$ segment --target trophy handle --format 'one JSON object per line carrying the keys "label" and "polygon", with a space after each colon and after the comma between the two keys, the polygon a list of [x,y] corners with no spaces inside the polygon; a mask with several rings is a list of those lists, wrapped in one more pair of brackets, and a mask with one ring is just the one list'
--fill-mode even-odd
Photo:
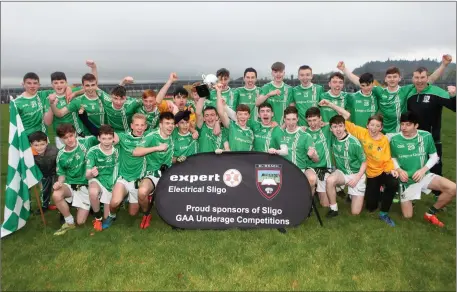
{"label": "trophy handle", "polygon": [[202,74],[202,78],[203,80],[207,77],[206,76],[205,74]]}

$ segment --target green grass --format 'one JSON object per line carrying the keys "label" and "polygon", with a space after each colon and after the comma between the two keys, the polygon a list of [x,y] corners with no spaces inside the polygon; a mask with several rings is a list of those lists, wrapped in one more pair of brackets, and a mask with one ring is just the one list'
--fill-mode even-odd
{"label": "green grass", "polygon": [[[173,231],[154,213],[151,227],[145,231],[138,228],[142,217],[131,218],[126,211],[121,211],[118,220],[109,230],[94,234],[90,221],[86,225],[59,237],[53,236],[53,232],[59,227],[58,216],[55,212],[46,214],[48,227],[44,227],[39,216],[32,216],[24,228],[2,240],[2,290],[201,290],[335,290],[456,291],[456,264],[455,201],[450,205],[447,211],[438,216],[447,224],[443,230],[423,222],[422,216],[432,202],[432,198],[426,197],[416,206],[414,217],[410,220],[402,219],[398,203],[391,208],[391,215],[398,227],[392,228],[366,212],[357,217],[351,216],[347,203],[340,201],[341,216],[330,220],[324,220],[324,227],[320,227],[314,216],[298,227],[289,229],[285,235],[275,230],[183,231]],[[445,175],[455,181],[455,114],[445,110],[443,117],[443,134]],[[7,159],[8,106],[2,106],[2,174],[1,187],[4,191]],[[321,215],[325,214],[325,210],[320,208]]]}

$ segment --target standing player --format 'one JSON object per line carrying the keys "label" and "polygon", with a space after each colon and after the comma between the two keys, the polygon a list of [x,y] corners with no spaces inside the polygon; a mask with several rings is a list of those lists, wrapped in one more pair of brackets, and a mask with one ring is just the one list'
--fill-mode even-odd
{"label": "standing player", "polygon": [[288,106],[284,112],[284,123],[286,127],[283,136],[281,144],[281,150],[277,150],[272,148],[268,149],[270,154],[277,154],[284,155],[286,159],[290,161],[298,167],[306,176],[311,187],[311,194],[314,195],[315,186],[317,178],[315,172],[309,169],[308,170],[311,161],[316,162],[320,160],[315,149],[312,137],[300,127],[298,127],[298,112],[295,106]]}
{"label": "standing player", "polygon": [[[328,84],[330,88],[330,90],[324,93],[320,96],[319,100],[325,99],[345,109],[347,102],[347,93],[342,91],[344,84],[344,77],[340,72],[335,72],[330,75]],[[328,123],[333,116],[337,115],[336,111],[327,107],[321,109],[322,120]]]}
{"label": "standing player", "polygon": [[76,136],[76,131],[73,125],[69,124],[60,124],[57,129],[57,136],[63,140],[65,147],[60,150],[57,157],[57,171],[58,179],[54,186],[53,199],[60,213],[64,216],[65,222],[60,229],[55,232],[54,235],[61,235],[70,230],[75,228],[75,224],[73,216],[71,215],[68,203],[72,203],[72,206],[78,208],[77,217],[77,224],[81,225],[85,223],[90,209],[90,202],[87,187],[87,180],[85,176],[85,159],[87,151],[93,146],[98,143],[96,137],[92,136],[81,138]]}
{"label": "standing player", "polygon": [[229,119],[225,107],[224,102],[221,95],[222,89],[222,84],[216,84],[217,98],[217,111],[221,121],[224,127],[228,129],[228,139],[230,151],[251,151],[253,147],[254,134],[251,128],[247,125],[250,115],[250,110],[248,106],[243,104],[238,105],[236,109],[236,122]]}
{"label": "standing player", "polygon": [[[235,111],[239,103],[238,102],[237,97],[236,90],[230,88],[228,85],[230,81],[230,71],[225,68],[220,68],[216,73],[217,79],[218,77],[218,82],[222,85],[222,89],[221,94],[223,100],[224,100],[228,107]],[[211,90],[209,100],[206,105],[216,106],[217,102],[217,90]]]}
{"label": "standing player", "polygon": [[[348,185],[348,194],[352,197],[351,208],[352,215],[359,215],[362,209],[366,185],[365,184],[366,177],[365,172],[367,166],[365,154],[359,141],[353,136],[346,132],[345,123],[345,119],[340,115],[335,115],[330,120],[330,128],[335,138],[332,141],[332,145],[331,150],[333,153],[337,170],[328,177],[326,183],[326,189],[330,207],[327,217],[330,218],[338,215],[338,206],[336,200],[336,187]],[[325,102],[321,100],[320,104],[323,105]]]}
{"label": "standing player", "polygon": [[138,199],[143,215],[142,221],[140,225],[140,229],[145,229],[150,225],[150,221],[152,217],[150,213],[151,210],[148,197],[152,195],[162,174],[162,169],[171,167],[172,163],[174,148],[173,140],[171,136],[174,128],[174,117],[172,113],[168,112],[163,112],[159,118],[159,129],[148,134],[141,143],[133,150],[132,154],[137,157],[143,157],[147,160],[146,175],[142,180],[139,186],[138,193]]}
{"label": "standing player", "polygon": [[316,107],[318,104],[320,95],[323,93],[323,87],[320,85],[314,84],[311,82],[313,77],[312,68],[306,65],[304,65],[299,68],[298,73],[298,78],[301,84],[293,88],[293,94],[291,100],[291,105],[296,106],[299,114],[299,126],[308,126],[307,122],[306,113],[307,110],[312,107]]}
{"label": "standing player", "polygon": [[[373,87],[373,93],[378,100],[379,109],[384,118],[384,126],[383,131],[389,138],[392,134],[400,132],[400,115],[407,110],[406,102],[408,93],[412,89],[413,85],[399,86],[401,75],[400,70],[396,67],[391,67],[386,70],[385,77],[385,82],[388,86],[384,88],[377,86]],[[441,64],[433,74],[429,76],[428,81],[430,84],[439,79],[444,72],[447,66],[451,63],[452,59],[451,55],[443,55]],[[343,61],[340,61],[336,67],[343,72],[354,85],[360,86],[359,77],[354,74],[348,69]]]}
{"label": "standing player", "polygon": [[284,111],[291,102],[293,93],[293,89],[290,85],[285,84],[283,80],[285,75],[285,65],[280,62],[276,62],[271,66],[273,81],[264,85],[261,90],[261,94],[256,102],[256,106],[258,106],[266,101],[268,101],[272,106],[274,115],[273,120],[279,124],[279,125],[283,125],[284,121],[283,117]]}
{"label": "standing player", "polygon": [[87,153],[86,164],[86,177],[89,181],[89,196],[92,210],[93,210],[95,219],[93,222],[94,229],[98,231],[102,231],[102,215],[100,211],[100,203],[104,203],[104,214],[103,218],[107,218],[110,210],[109,206],[112,196],[112,188],[117,179],[118,173],[119,148],[113,146],[114,140],[114,129],[109,125],[102,125],[99,130],[98,139],[101,144],[91,147]]}
{"label": "standing player", "polygon": [[413,214],[413,209],[412,200],[420,200],[422,191],[428,195],[432,189],[441,193],[438,198],[437,202],[424,214],[424,219],[432,224],[441,227],[445,226],[436,216],[437,211],[444,207],[452,201],[456,195],[456,184],[448,179],[438,175],[434,174],[429,171],[439,160],[432,135],[428,131],[418,130],[419,124],[419,118],[414,112],[407,112],[402,114],[400,119],[401,125],[401,132],[393,136],[390,140],[392,155],[397,172],[399,173],[400,181],[402,187],[401,200],[402,213],[405,218],[411,218]]}
{"label": "standing player", "polygon": [[252,113],[250,117],[250,121],[258,121],[258,111],[256,105],[256,101],[260,94],[260,88],[256,87],[257,75],[257,71],[253,68],[249,68],[245,69],[243,78],[246,86],[237,88],[235,92],[235,100],[238,100],[238,104],[243,104],[248,105],[251,113]]}
{"label": "standing player", "polygon": [[373,87],[374,78],[371,73],[365,73],[360,76],[359,80],[361,89],[355,93],[347,95],[347,100],[345,109],[349,111],[351,118],[352,122],[356,125],[365,128],[367,124],[368,119],[378,112],[378,103],[376,98],[372,91]]}

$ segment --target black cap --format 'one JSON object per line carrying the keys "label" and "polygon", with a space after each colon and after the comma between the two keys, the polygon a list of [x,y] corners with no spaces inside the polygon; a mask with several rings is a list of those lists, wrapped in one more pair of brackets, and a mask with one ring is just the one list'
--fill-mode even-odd
{"label": "black cap", "polygon": [[191,112],[187,110],[183,111],[179,111],[174,117],[175,124],[177,124],[183,119],[187,117],[190,117]]}

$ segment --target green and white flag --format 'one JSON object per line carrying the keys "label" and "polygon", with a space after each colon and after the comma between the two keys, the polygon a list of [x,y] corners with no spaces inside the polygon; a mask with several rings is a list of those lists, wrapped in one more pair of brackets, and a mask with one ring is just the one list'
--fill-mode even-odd
{"label": "green and white flag", "polygon": [[9,136],[8,163],[8,167],[5,196],[4,222],[1,227],[1,237],[11,234],[24,226],[30,214],[30,197],[29,188],[37,184],[42,179],[42,174],[38,167],[35,163],[32,151],[19,114],[14,101],[11,101],[9,107],[10,113]]}

